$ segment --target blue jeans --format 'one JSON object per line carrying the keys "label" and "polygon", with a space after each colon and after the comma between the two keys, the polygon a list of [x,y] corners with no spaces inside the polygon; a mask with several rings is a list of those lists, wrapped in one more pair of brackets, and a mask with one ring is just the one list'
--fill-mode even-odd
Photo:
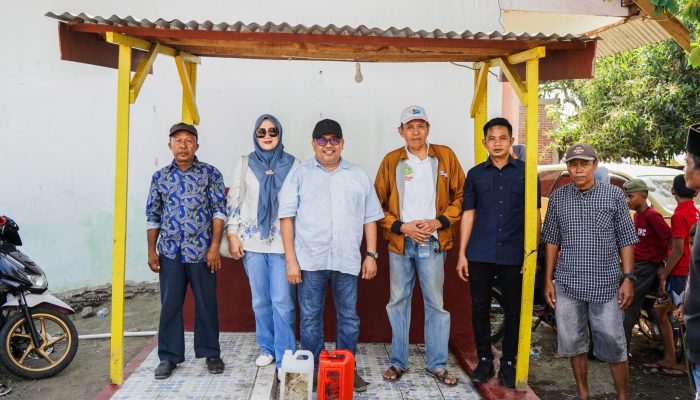
{"label": "blue jeans", "polygon": [[324,346],[323,314],[326,296],[326,288],[330,282],[336,312],[337,325],[336,342],[336,350],[348,350],[355,354],[359,330],[360,320],[356,310],[358,278],[357,276],[330,270],[312,271],[302,271],[302,281],[298,290],[300,313],[300,348],[311,351],[314,356],[315,368],[318,368],[319,355]]}
{"label": "blue jeans", "polygon": [[261,253],[246,251],[243,260],[244,267],[249,280],[252,296],[252,302],[256,323],[256,340],[262,354],[274,355],[276,362],[276,367],[280,368],[285,349],[295,351],[296,347],[295,328],[295,288],[286,280],[286,264],[284,254],[266,253]]}
{"label": "blue jeans", "polygon": [[436,371],[445,368],[448,355],[448,345],[450,326],[450,314],[443,307],[443,293],[445,252],[439,250],[439,245],[435,238],[431,237],[432,250],[427,258],[419,258],[417,244],[411,239],[406,236],[404,246],[404,255],[399,255],[393,252],[389,251],[390,279],[390,300],[386,307],[388,316],[392,329],[391,365],[404,370],[408,368],[409,334],[411,311],[411,300],[417,274],[423,295],[425,315],[424,328],[427,362],[427,366],[430,371]]}
{"label": "blue jeans", "polygon": [[216,293],[216,274],[211,273],[205,262],[199,263],[182,263],[180,251],[173,260],[163,255],[159,255],[160,267],[159,277],[161,294],[161,307],[158,340],[158,353],[160,361],[168,361],[174,363],[181,363],[185,361],[184,337],[184,328],[182,307],[185,298],[187,285],[191,287],[195,305],[194,344],[195,358],[220,356],[218,315]]}
{"label": "blue jeans", "polygon": [[691,372],[693,375],[695,386],[696,391],[696,395],[695,400],[700,400],[700,364],[696,363],[691,370]]}

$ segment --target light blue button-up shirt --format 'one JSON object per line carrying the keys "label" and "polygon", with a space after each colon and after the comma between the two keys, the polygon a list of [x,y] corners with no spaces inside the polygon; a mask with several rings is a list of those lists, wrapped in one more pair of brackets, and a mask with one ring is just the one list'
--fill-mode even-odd
{"label": "light blue button-up shirt", "polygon": [[363,169],[341,158],[340,165],[330,173],[313,157],[290,171],[279,194],[279,218],[295,217],[295,247],[297,259],[301,269],[307,271],[332,270],[355,275],[359,274],[361,262],[360,246],[362,241],[364,224],[376,221],[385,217],[371,181]]}

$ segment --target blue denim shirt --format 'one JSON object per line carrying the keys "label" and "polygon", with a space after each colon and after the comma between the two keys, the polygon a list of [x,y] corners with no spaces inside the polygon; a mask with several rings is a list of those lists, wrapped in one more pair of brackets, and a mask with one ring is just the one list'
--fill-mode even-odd
{"label": "blue denim shirt", "polygon": [[[501,170],[493,165],[490,158],[469,170],[465,181],[464,190],[463,211],[475,209],[475,219],[467,250],[467,257],[469,261],[499,264],[504,265],[522,265],[524,257],[525,162],[510,157],[508,162]],[[538,178],[537,189],[537,207],[540,208],[540,187]]]}
{"label": "blue denim shirt", "polygon": [[328,172],[314,157],[293,169],[288,175],[279,194],[279,218],[295,217],[295,249],[300,268],[306,271],[331,270],[358,276],[361,262],[360,247],[363,236],[364,224],[380,220],[384,215],[372,183],[362,168],[342,159],[339,166],[333,172]]}
{"label": "blue denim shirt", "polygon": [[158,253],[173,260],[181,250],[181,262],[186,263],[198,263],[206,261],[206,253],[211,243],[211,222],[214,218],[226,221],[226,211],[225,190],[222,175],[215,167],[199,161],[195,158],[193,165],[185,171],[180,170],[175,161],[154,173],[146,206],[147,229],[159,229]]}

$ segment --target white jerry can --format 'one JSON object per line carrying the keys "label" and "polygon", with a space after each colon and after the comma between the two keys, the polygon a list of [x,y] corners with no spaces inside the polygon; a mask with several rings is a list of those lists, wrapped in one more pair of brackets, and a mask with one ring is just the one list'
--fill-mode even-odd
{"label": "white jerry can", "polygon": [[279,372],[280,386],[280,400],[312,400],[312,391],[314,368],[314,361],[312,352],[305,350],[298,350],[294,353],[287,349],[284,354]]}

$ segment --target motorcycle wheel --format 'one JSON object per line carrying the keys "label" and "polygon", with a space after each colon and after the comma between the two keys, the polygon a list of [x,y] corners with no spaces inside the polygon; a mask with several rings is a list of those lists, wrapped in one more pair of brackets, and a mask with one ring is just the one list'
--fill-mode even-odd
{"label": "motorcycle wheel", "polygon": [[501,303],[502,297],[500,290],[494,286],[492,289],[492,295],[490,311],[491,340],[492,343],[496,343],[501,340],[504,334],[504,310]]}
{"label": "motorcycle wheel", "polygon": [[26,326],[26,319],[21,312],[14,313],[8,319],[0,331],[0,336],[2,343],[0,350],[0,360],[5,367],[17,376],[29,379],[41,379],[53,376],[65,369],[72,361],[77,351],[78,343],[78,335],[74,324],[65,316],[54,309],[42,308],[31,309],[33,323],[40,337],[42,343],[39,349],[35,347]]}

